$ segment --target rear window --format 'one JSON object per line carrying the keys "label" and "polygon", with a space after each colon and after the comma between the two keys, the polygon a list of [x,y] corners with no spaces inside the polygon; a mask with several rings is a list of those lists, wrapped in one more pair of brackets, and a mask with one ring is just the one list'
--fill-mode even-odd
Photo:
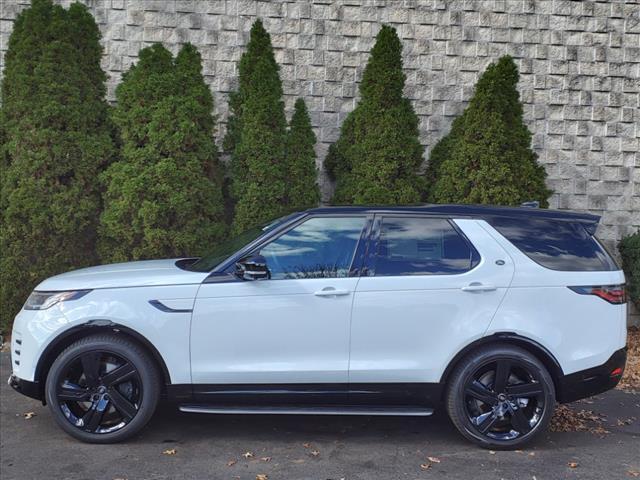
{"label": "rear window", "polygon": [[617,265],[596,239],[588,233],[581,224],[562,221],[497,217],[489,220],[490,224],[521,251],[538,264],[550,269],[560,271],[609,271],[618,269]]}

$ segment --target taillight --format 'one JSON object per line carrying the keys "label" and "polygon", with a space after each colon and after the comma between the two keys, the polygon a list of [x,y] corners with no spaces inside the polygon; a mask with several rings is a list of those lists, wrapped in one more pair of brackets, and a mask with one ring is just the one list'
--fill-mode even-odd
{"label": "taillight", "polygon": [[569,288],[575,292],[584,295],[594,295],[599,297],[612,304],[624,304],[626,301],[626,293],[624,285],[610,285],[606,286],[570,286]]}

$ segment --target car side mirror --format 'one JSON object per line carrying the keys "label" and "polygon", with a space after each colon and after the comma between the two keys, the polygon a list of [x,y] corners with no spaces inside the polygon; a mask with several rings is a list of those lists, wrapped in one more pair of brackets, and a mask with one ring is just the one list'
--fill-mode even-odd
{"label": "car side mirror", "polygon": [[266,260],[263,256],[258,254],[259,255],[253,255],[240,259],[236,264],[236,268],[235,275],[242,280],[246,280],[248,281],[269,279],[271,276],[270,272],[267,266]]}

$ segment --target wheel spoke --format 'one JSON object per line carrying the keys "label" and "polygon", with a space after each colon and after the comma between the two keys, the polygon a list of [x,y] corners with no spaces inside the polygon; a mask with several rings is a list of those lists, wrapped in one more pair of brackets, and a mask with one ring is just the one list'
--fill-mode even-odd
{"label": "wheel spoke", "polygon": [[498,360],[496,363],[496,369],[495,373],[494,386],[493,388],[494,392],[499,393],[505,392],[509,377],[511,369],[511,363],[507,360]]}
{"label": "wheel spoke", "polygon": [[109,391],[110,398],[114,407],[119,412],[128,420],[134,417],[137,412],[137,408],[125,397],[115,388],[110,388]]}
{"label": "wheel spoke", "polygon": [[68,383],[70,382],[65,382],[59,389],[57,394],[57,398],[62,401],[88,401],[90,397],[90,392],[86,389],[74,384]]}
{"label": "wheel spoke", "polygon": [[91,407],[85,414],[82,418],[82,422],[85,430],[91,432],[95,432],[99,428],[102,421],[103,416],[109,402],[103,398],[93,403]]}
{"label": "wheel spoke", "polygon": [[528,433],[531,429],[529,422],[521,408],[513,408],[513,406],[510,410],[511,416],[511,423],[514,429],[518,431],[519,433],[524,434]]}
{"label": "wheel spoke", "polygon": [[100,353],[96,352],[89,352],[81,356],[81,361],[86,381],[88,387],[92,388],[97,386],[98,382],[100,363]]}
{"label": "wheel spoke", "polygon": [[127,362],[102,377],[102,384],[108,387],[113,386],[128,380],[134,376],[137,371],[131,363]]}
{"label": "wheel spoke", "polygon": [[479,420],[477,427],[480,432],[484,434],[494,426],[498,419],[496,414],[492,410],[476,418],[477,422]]}
{"label": "wheel spoke", "polygon": [[537,396],[543,394],[543,390],[541,384],[534,382],[515,385],[506,387],[506,392],[510,395],[517,397],[532,397]]}
{"label": "wheel spoke", "polygon": [[497,403],[497,397],[495,393],[491,391],[478,381],[474,380],[465,390],[465,394],[471,396],[476,399],[488,405],[492,406]]}

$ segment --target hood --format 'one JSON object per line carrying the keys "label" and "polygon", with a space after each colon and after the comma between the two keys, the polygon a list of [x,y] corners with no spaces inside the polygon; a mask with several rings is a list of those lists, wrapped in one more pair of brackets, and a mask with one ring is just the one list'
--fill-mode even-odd
{"label": "hood", "polygon": [[195,284],[201,283],[208,276],[208,272],[192,272],[180,269],[176,265],[177,259],[169,259],[165,260],[153,260],[111,264],[75,270],[48,278],[39,284],[35,289],[42,291],[54,291],[111,288]]}

